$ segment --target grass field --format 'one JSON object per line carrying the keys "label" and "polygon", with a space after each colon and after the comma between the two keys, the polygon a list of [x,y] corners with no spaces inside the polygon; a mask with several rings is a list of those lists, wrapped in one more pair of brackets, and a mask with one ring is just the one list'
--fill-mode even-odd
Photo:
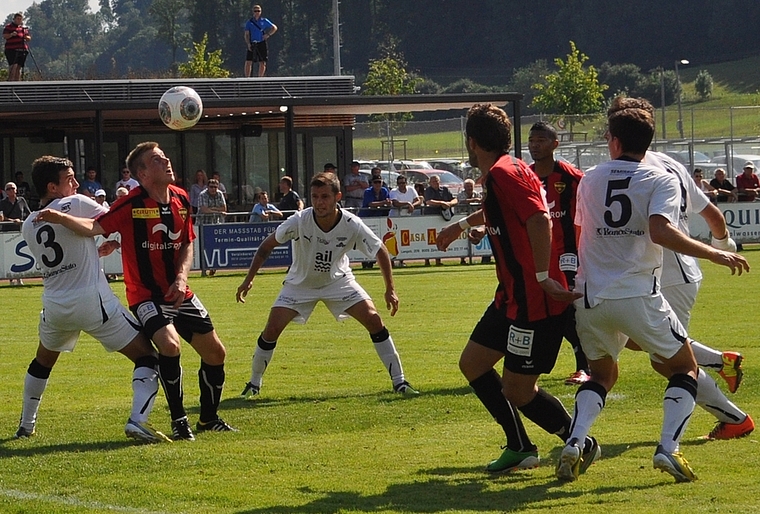
{"label": "grass field", "polygon": [[[454,259],[441,269],[412,266],[395,272],[402,310],[385,320],[401,352],[408,380],[423,393],[414,399],[395,396],[367,335],[354,320],[338,325],[321,305],[307,325],[289,327],[281,338],[259,399],[247,402],[236,398],[248,378],[253,345],[283,278],[282,272],[267,272],[257,278],[247,304],[236,306],[233,296],[242,274],[190,279],[192,287],[207,306],[228,349],[227,383],[220,414],[241,432],[200,434],[195,442],[144,446],[126,439],[122,431],[129,410],[131,366],[123,356],[106,354],[89,336],[83,336],[74,354],[63,355],[53,372],[40,411],[35,438],[12,440],[19,416],[24,372],[34,353],[42,286],[0,287],[4,313],[0,392],[0,513],[373,513],[576,512],[754,512],[759,510],[760,456],[757,433],[739,440],[706,442],[697,438],[710,430],[714,422],[704,411],[696,411],[681,447],[701,479],[689,484],[674,484],[672,477],[652,470],[652,457],[659,434],[664,381],[650,370],[644,354],[623,354],[621,377],[593,431],[602,446],[603,456],[577,483],[563,484],[554,479],[554,468],[562,443],[526,421],[526,427],[541,451],[541,467],[494,478],[483,473],[484,464],[499,455],[504,436],[472,393],[457,369],[458,356],[471,330],[489,302],[496,284],[492,265],[459,266]],[[726,270],[709,264],[690,333],[716,348],[740,350],[745,356],[745,382],[732,400],[760,420],[760,350],[757,346],[756,301],[760,248],[744,252],[756,269],[746,277],[731,277]],[[574,388],[563,384],[564,377],[575,369],[569,345],[564,345],[554,374],[540,381],[572,410]],[[185,344],[184,357],[186,403],[193,424],[198,417],[197,355]],[[382,281],[378,270],[356,271],[360,281],[375,298],[382,298]],[[168,413],[161,393],[151,419],[158,429],[169,431]],[[113,288],[123,297],[123,283],[114,283]]]}

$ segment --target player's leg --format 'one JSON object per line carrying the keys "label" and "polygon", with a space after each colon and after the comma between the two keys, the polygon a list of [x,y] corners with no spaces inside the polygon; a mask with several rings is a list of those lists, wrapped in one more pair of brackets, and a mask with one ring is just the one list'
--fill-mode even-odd
{"label": "player's leg", "polygon": [[361,323],[368,331],[376,352],[390,376],[394,391],[404,394],[419,394],[416,390],[406,381],[400,357],[393,341],[371,299],[365,299],[344,310],[346,313]]}
{"label": "player's leg", "polygon": [[588,363],[580,342],[575,325],[575,309],[571,305],[570,310],[571,314],[568,315],[567,322],[564,334],[565,339],[571,344],[576,362],[576,371],[565,380],[565,384],[570,385],[579,385],[588,381],[590,375]]}
{"label": "player's leg", "polygon": [[538,466],[539,462],[537,447],[533,444],[524,428],[519,411],[508,402],[502,391],[501,377],[493,368],[504,356],[508,324],[503,312],[499,311],[492,303],[476,325],[460,357],[459,368],[478,398],[497,423],[501,426],[506,438],[506,442],[502,454],[486,466],[487,471],[493,473],[503,473],[518,469],[532,468]]}
{"label": "player's leg", "polygon": [[60,354],[59,352],[52,351],[47,349],[40,343],[37,349],[36,355],[28,367],[24,382],[22,408],[22,412],[18,429],[14,436],[17,438],[28,437],[34,435],[37,415],[42,396],[46,388],[50,374]]}
{"label": "player's leg", "polygon": [[298,311],[289,308],[278,306],[273,306],[270,311],[269,317],[266,325],[263,331],[259,336],[252,360],[252,367],[250,380],[245,386],[241,396],[245,398],[250,398],[259,394],[262,384],[264,374],[272,358],[279,337],[286,327],[295,317],[299,315]]}

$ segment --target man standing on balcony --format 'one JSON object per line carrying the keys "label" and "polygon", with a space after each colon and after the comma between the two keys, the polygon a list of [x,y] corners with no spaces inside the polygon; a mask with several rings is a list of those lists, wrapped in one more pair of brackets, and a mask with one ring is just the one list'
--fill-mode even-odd
{"label": "man standing on balcony", "polygon": [[253,17],[248,20],[245,25],[245,39],[247,47],[247,52],[245,66],[245,77],[251,76],[253,62],[259,62],[258,77],[263,77],[266,71],[268,57],[267,40],[278,30],[277,26],[268,19],[262,17],[262,9],[260,5],[256,4],[252,6]]}

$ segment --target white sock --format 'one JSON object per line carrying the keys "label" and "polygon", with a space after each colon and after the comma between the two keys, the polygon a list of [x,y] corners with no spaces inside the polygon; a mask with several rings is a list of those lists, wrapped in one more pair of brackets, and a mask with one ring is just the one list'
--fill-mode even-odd
{"label": "white sock", "polygon": [[20,424],[23,428],[30,430],[34,428],[39,407],[40,402],[47,385],[48,379],[43,379],[37,378],[27,373],[25,377],[23,395],[23,402],[21,419]]}
{"label": "white sock", "polygon": [[723,365],[722,356],[722,352],[718,351],[703,344],[695,340],[691,340],[691,346],[698,365],[716,370],[722,369]]}
{"label": "white sock", "polygon": [[727,398],[717,385],[713,378],[700,368],[698,378],[698,385],[696,403],[706,411],[714,416],[718,421],[731,424],[741,423],[746,417],[746,413],[740,409]]}
{"label": "white sock", "polygon": [[[257,344],[252,361],[252,371],[250,381],[253,386],[261,387],[263,379],[263,376],[273,355],[274,347],[269,350],[264,350]],[[273,345],[277,342],[265,342]],[[260,339],[264,342],[263,338]]]}
{"label": "white sock", "polygon": [[[660,443],[667,453],[673,453],[678,451],[680,440],[686,429],[695,405],[695,398],[689,391],[678,385],[673,385],[673,377],[664,395],[663,402],[664,415]],[[677,377],[684,375],[674,375]]]}
{"label": "white sock", "polygon": [[389,373],[393,385],[395,386],[404,382],[405,378],[399,354],[397,352],[391,336],[389,335],[385,340],[378,342],[374,342],[374,347],[385,368]]}
{"label": "white sock", "polygon": [[574,412],[571,424],[571,433],[568,440],[575,438],[580,442],[585,442],[591,427],[604,407],[605,401],[598,392],[591,389],[584,388],[578,391],[575,400]]}
{"label": "white sock", "polygon": [[130,417],[133,421],[142,423],[147,421],[155,400],[158,389],[158,373],[156,369],[141,366],[133,371],[132,383],[133,395],[132,407]]}

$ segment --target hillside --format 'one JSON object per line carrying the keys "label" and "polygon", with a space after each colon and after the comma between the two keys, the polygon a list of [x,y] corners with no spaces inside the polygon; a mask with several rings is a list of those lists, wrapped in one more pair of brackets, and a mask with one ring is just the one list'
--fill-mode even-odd
{"label": "hillside", "polygon": [[699,70],[705,69],[711,74],[716,84],[720,85],[729,92],[740,93],[757,93],[760,89],[760,54],[752,57],[734,61],[703,65],[697,62],[691,63],[687,66],[680,67],[679,71],[684,82],[693,82]]}

